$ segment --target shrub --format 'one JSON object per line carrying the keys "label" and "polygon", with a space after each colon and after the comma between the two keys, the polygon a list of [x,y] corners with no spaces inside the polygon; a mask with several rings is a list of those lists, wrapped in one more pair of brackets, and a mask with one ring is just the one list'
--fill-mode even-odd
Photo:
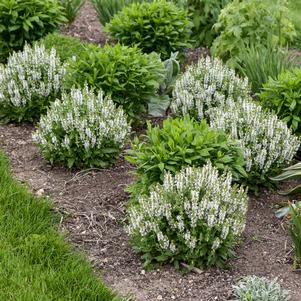
{"label": "shrub", "polygon": [[181,262],[185,262],[192,266],[222,266],[225,260],[233,254],[232,248],[237,242],[237,238],[243,231],[245,224],[245,216],[247,209],[247,195],[243,188],[237,186],[231,187],[232,178],[230,173],[219,175],[218,170],[209,162],[202,168],[187,167],[173,176],[169,173],[165,175],[163,185],[157,184],[151,191],[149,196],[140,196],[137,204],[129,206],[129,222],[128,231],[136,248],[145,254],[146,263],[153,261],[162,262],[172,262],[177,265]]}
{"label": "shrub", "polygon": [[145,2],[141,3],[135,3],[126,7],[112,18],[111,22],[106,25],[105,30],[107,32],[115,39],[125,45],[137,45],[146,53],[150,53],[154,51],[161,54],[162,58],[165,59],[169,58],[172,52],[181,51],[189,46],[192,23],[188,18],[187,13],[185,10],[179,8],[174,4],[165,0],[160,0],[149,3]]}
{"label": "shrub", "polygon": [[80,9],[83,5],[85,2],[85,0],[60,0],[61,5],[64,7],[66,16],[68,20],[69,23],[72,23],[75,19]]}
{"label": "shrub", "polygon": [[274,79],[283,71],[292,67],[292,62],[289,54],[287,49],[283,48],[275,47],[272,43],[268,43],[267,46],[261,45],[257,46],[253,44],[249,46],[244,46],[237,58],[235,64],[236,69],[238,70],[240,74],[248,78],[252,85],[252,90],[255,94],[261,92],[264,83],[268,81],[270,77]]}
{"label": "shrub", "polygon": [[54,31],[59,26],[66,22],[64,15],[63,9],[56,0],[1,0],[0,5],[0,60],[4,61],[7,57],[9,52],[23,49],[26,41],[31,42],[39,39],[48,33]]}
{"label": "shrub", "polygon": [[144,54],[136,47],[129,47],[118,45],[112,46],[107,45],[102,48],[90,45],[81,54],[76,61],[70,61],[69,70],[67,77],[68,85],[83,86],[86,81],[89,86],[99,90],[103,90],[106,95],[111,95],[113,100],[117,105],[121,105],[130,118],[134,119],[144,112],[148,99],[155,94],[161,83],[164,79],[166,72],[164,65],[157,54]]}
{"label": "shrub", "polygon": [[27,121],[36,121],[41,115],[45,113],[50,102],[54,101],[61,94],[62,88],[62,83],[65,73],[65,66],[61,64],[54,49],[49,52],[45,50],[44,46],[37,46],[32,47],[25,45],[23,52],[13,53],[9,58],[6,66],[0,64],[0,119],[4,122],[14,121],[18,122]]}
{"label": "shrub", "polygon": [[299,139],[293,135],[284,122],[280,121],[275,114],[263,111],[262,107],[249,100],[244,100],[239,103],[232,100],[228,100],[225,106],[213,108],[208,112],[211,127],[222,130],[229,134],[232,138],[238,140],[243,151],[246,164],[246,169],[248,173],[248,182],[251,188],[255,188],[259,185],[270,186],[272,182],[269,177],[278,173],[281,168],[288,165],[291,162],[299,147],[300,143]]}
{"label": "shrub", "polygon": [[225,66],[220,60],[207,58],[201,58],[197,65],[189,66],[186,72],[177,80],[173,94],[174,99],[171,105],[171,109],[174,113],[178,113],[182,115],[188,114],[197,119],[201,119],[209,108],[223,105],[228,98],[236,100],[241,99],[248,98],[250,93],[249,86],[247,79],[240,79],[233,70]]}
{"label": "shrub", "polygon": [[266,0],[248,0],[246,1],[234,0],[227,5],[221,12],[217,23],[213,26],[219,35],[213,42],[212,50],[213,54],[227,60],[238,55],[245,45],[254,44],[265,44],[271,36],[273,43],[283,45],[293,40],[295,33],[294,27],[288,16],[288,10],[286,6],[286,0],[281,0],[273,4]]}
{"label": "shrub", "polygon": [[276,282],[277,278],[271,281],[263,277],[251,276],[247,276],[240,280],[237,285],[233,286],[235,295],[237,301],[252,301],[250,300],[259,301],[289,301],[289,295],[287,291],[281,289],[280,285]]}
{"label": "shrub", "polygon": [[57,54],[63,62],[67,61],[69,58],[78,57],[82,54],[81,53],[85,50],[85,44],[82,42],[77,38],[57,33],[51,33],[53,34],[49,34],[44,38],[38,41],[39,44],[43,44],[45,46],[46,50],[51,50],[49,49],[55,48]]}
{"label": "shrub", "polygon": [[114,15],[120,11],[126,6],[133,3],[142,2],[149,2],[154,0],[92,0],[93,5],[97,13],[99,20],[102,25],[106,25],[106,23],[109,23]]}
{"label": "shrub", "polygon": [[290,71],[286,71],[280,74],[277,79],[270,78],[268,82],[264,85],[263,91],[260,95],[261,102],[264,107],[271,109],[284,121],[288,124],[288,125],[296,134],[301,135],[301,117],[300,119],[301,111],[301,68]]}
{"label": "shrub", "polygon": [[227,135],[222,132],[210,128],[205,120],[200,123],[190,118],[186,117],[183,119],[168,119],[164,121],[162,128],[152,127],[149,123],[147,132],[140,143],[138,138],[135,139],[131,150],[129,150],[126,159],[130,162],[136,165],[136,174],[139,180],[129,190],[135,195],[148,192],[151,184],[158,182],[162,183],[164,174],[166,171],[174,173],[179,171],[185,166],[190,165],[199,167],[204,165],[209,159],[220,172],[231,171],[236,181],[245,176],[244,163],[243,155],[237,143],[229,139]]}
{"label": "shrub", "polygon": [[125,116],[121,108],[116,109],[110,98],[104,98],[103,92],[100,91],[97,96],[86,87],[82,90],[73,88],[69,94],[63,93],[61,101],[57,99],[52,105],[46,116],[42,117],[33,138],[40,148],[44,157],[52,163],[57,162],[66,164],[69,168],[74,167],[108,167],[115,161],[124,145],[129,129]]}
{"label": "shrub", "polygon": [[189,10],[192,20],[193,24],[192,33],[192,38],[196,41],[196,45],[211,46],[212,42],[217,35],[215,31],[212,27],[217,22],[221,9],[226,6],[226,4],[230,2],[230,0],[188,0],[184,1],[180,0],[173,0],[178,4],[184,3],[181,5]]}

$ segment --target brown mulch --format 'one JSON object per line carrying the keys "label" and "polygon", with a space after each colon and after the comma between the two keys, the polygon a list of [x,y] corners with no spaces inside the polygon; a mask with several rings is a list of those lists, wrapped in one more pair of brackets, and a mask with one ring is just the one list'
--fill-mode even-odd
{"label": "brown mulch", "polygon": [[[277,277],[282,286],[291,291],[292,301],[301,301],[301,278],[300,274],[293,272],[291,243],[286,230],[282,226],[281,222],[274,216],[275,204],[283,198],[271,191],[262,191],[258,197],[251,196],[250,200],[247,225],[242,243],[237,249],[237,256],[229,262],[230,269],[224,270],[213,268],[196,273],[185,274],[169,266],[164,266],[151,271],[145,271],[140,255],[133,250],[129,243],[128,237],[124,230],[128,195],[124,190],[133,180],[132,167],[121,157],[113,168],[105,170],[92,169],[81,171],[70,171],[62,167],[52,167],[42,158],[36,146],[32,144],[31,135],[35,127],[28,125],[19,126],[11,125],[0,125],[0,146],[10,157],[14,173],[19,180],[28,184],[36,194],[49,196],[54,202],[55,208],[62,216],[60,225],[67,238],[75,245],[77,250],[84,251],[94,267],[96,272],[101,274],[107,284],[122,294],[131,293],[136,301],[174,300],[183,301],[217,301],[233,300],[231,285],[242,276],[254,274],[271,278]],[[86,3],[82,9],[78,19],[65,32],[91,42],[103,44],[106,38],[102,31],[94,11],[90,4]],[[191,61],[195,61],[203,52],[196,49],[193,53]]]}

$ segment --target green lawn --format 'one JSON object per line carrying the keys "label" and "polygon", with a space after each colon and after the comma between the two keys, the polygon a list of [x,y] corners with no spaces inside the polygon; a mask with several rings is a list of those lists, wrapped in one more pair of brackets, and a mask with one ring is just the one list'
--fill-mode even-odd
{"label": "green lawn", "polygon": [[120,300],[112,291],[105,287],[103,283],[94,275],[91,267],[80,255],[76,254],[59,233],[57,229],[57,218],[52,211],[52,206],[49,201],[35,198],[27,189],[12,178],[7,160],[0,151],[0,300],[10,301],[63,301],[68,300],[77,301],[81,300],[114,301]]}

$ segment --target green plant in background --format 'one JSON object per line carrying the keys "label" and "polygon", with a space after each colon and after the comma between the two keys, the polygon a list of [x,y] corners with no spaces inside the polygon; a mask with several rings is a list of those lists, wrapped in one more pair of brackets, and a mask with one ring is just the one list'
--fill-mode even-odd
{"label": "green plant in background", "polygon": [[247,176],[243,166],[245,165],[242,152],[236,142],[232,141],[225,133],[210,128],[205,120],[200,123],[186,116],[184,119],[168,119],[163,122],[163,128],[157,126],[153,127],[149,124],[146,135],[141,139],[135,138],[131,149],[127,151],[126,159],[136,166],[135,173],[138,179],[129,189],[133,197],[142,193],[147,193],[153,183],[162,183],[165,171],[174,173],[179,171],[185,166],[203,166],[209,159],[220,172],[231,171],[236,182]]}
{"label": "green plant in background", "polygon": [[71,58],[76,57],[80,57],[81,53],[86,50],[85,49],[85,43],[81,42],[82,41],[78,38],[73,37],[57,33],[53,33],[49,34],[45,37],[37,42],[39,44],[43,44],[46,49],[47,50],[51,50],[53,47],[56,51],[57,55],[61,60],[63,62],[64,62]]}
{"label": "green plant in background", "polygon": [[159,0],[149,3],[147,2],[137,3],[127,6],[120,12],[113,16],[112,20],[106,25],[105,30],[116,40],[125,45],[136,45],[146,53],[150,53],[154,51],[161,54],[162,59],[168,59],[173,51],[181,51],[190,46],[191,32],[192,24],[188,17],[187,12],[183,9],[179,8],[174,4],[165,0]]}
{"label": "green plant in background", "polygon": [[127,6],[133,3],[150,2],[154,0],[92,0],[92,3],[97,13],[100,22],[103,26],[110,22],[113,16],[124,8],[124,6]]}
{"label": "green plant in background", "polygon": [[150,54],[144,54],[136,47],[127,47],[118,44],[114,46],[106,45],[102,49],[92,45],[88,45],[85,51],[81,53],[77,60],[70,60],[69,63],[67,78],[67,85],[71,87],[72,85],[81,86],[85,86],[85,81],[88,85],[96,90],[103,90],[107,96],[111,96],[113,100],[118,106],[122,106],[127,115],[132,119],[137,120],[141,114],[145,112],[148,100],[152,96],[156,94],[166,75],[166,70],[158,55],[154,53]]}
{"label": "green plant in background", "polygon": [[259,93],[262,89],[264,84],[268,82],[269,78],[276,79],[279,74],[284,71],[288,69],[292,68],[293,64],[290,54],[286,48],[275,47],[272,42],[268,42],[267,45],[258,45],[252,44],[248,46],[243,46],[243,47],[235,60],[235,67],[241,75],[248,78],[251,84],[253,93]]}
{"label": "green plant in background", "polygon": [[240,280],[237,284],[233,286],[235,296],[237,301],[287,301],[290,299],[287,291],[282,289],[280,285],[277,283],[277,279],[271,280],[263,277],[251,276],[246,276]]}
{"label": "green plant in background", "polygon": [[213,41],[217,37],[216,31],[211,27],[217,22],[221,9],[225,7],[231,0],[172,0],[177,4],[188,9],[193,23],[192,33],[192,37],[195,42],[197,46],[206,46],[210,47]]}
{"label": "green plant in background", "polygon": [[140,196],[137,203],[132,203],[128,211],[129,221],[128,230],[135,248],[144,254],[145,265],[154,262],[165,263],[172,262],[177,267],[183,262],[193,266],[224,266],[226,260],[233,255],[233,247],[238,243],[238,238],[244,229],[248,198],[245,190],[238,186],[231,186],[232,181],[231,172],[220,175],[218,170],[209,162],[202,168],[185,167],[174,175],[166,173],[163,179],[163,184],[156,184],[148,196]]}
{"label": "green plant in background", "polygon": [[116,108],[111,99],[105,98],[101,90],[97,96],[86,87],[82,90],[78,89],[72,89],[70,94],[63,93],[62,100],[56,100],[51,106],[46,115],[42,117],[38,125],[37,130],[33,136],[35,142],[40,148],[44,157],[52,163],[56,162],[66,164],[69,168],[74,167],[99,167],[104,168],[112,165],[118,157],[124,145],[126,139],[129,133],[130,128],[127,123],[125,114],[121,108]]}
{"label": "green plant in background", "polygon": [[150,116],[157,117],[164,117],[166,114],[166,112],[170,105],[172,97],[172,94],[176,81],[181,70],[179,61],[177,60],[178,56],[178,52],[171,54],[170,58],[164,61],[164,65],[166,69],[166,75],[164,81],[160,85],[157,95],[150,97],[148,104],[148,112]]}
{"label": "green plant in background", "polygon": [[295,134],[300,135],[301,133],[301,68],[297,69],[286,71],[282,73],[276,78],[270,78],[268,82],[263,86],[263,91],[260,95],[260,99],[263,106],[274,111],[282,120],[288,124]]}
{"label": "green plant in background", "polygon": [[68,20],[69,24],[73,22],[77,16],[80,9],[83,5],[85,2],[85,0],[60,0],[61,5],[64,7],[66,16]]}
{"label": "green plant in background", "polygon": [[63,82],[66,70],[65,65],[61,64],[60,60],[56,55],[56,50],[46,51],[43,45],[36,45],[32,47],[25,45],[23,52],[14,52],[8,59],[7,65],[0,65],[0,122],[6,122],[15,121],[13,122],[35,121],[39,119],[41,115],[45,113],[50,103],[60,96],[64,86]]}
{"label": "green plant in background", "polygon": [[234,63],[236,58],[244,47],[252,44],[257,45],[265,45],[271,35],[273,45],[285,45],[293,40],[296,35],[294,26],[290,20],[286,0],[280,0],[276,3],[266,0],[245,0],[247,1],[234,0],[227,5],[221,12],[217,23],[213,26],[219,35],[214,41],[211,49],[213,54],[225,60],[229,60],[230,65],[233,57]]}
{"label": "green plant in background", "polygon": [[231,136],[231,138],[238,141],[244,153],[244,158],[246,162],[246,170],[248,174],[247,182],[249,187],[257,192],[258,186],[262,185],[267,187],[274,186],[275,183],[269,178],[277,173],[284,167],[290,164],[299,148],[300,144],[300,140],[294,135],[284,122],[278,119],[276,115],[270,112],[265,112],[262,107],[250,100],[241,100],[240,102],[229,100],[224,106],[215,107],[208,111],[208,119],[211,127],[222,130]]}
{"label": "green plant in background", "polygon": [[21,50],[27,41],[30,43],[41,38],[50,32],[52,32],[67,21],[65,17],[63,8],[57,0],[1,0],[0,5],[0,62],[5,61],[11,51]]}
{"label": "green plant in background", "polygon": [[290,220],[289,227],[289,232],[293,242],[294,250],[295,253],[294,258],[294,269],[301,268],[301,207],[299,206],[290,206],[291,222]]}

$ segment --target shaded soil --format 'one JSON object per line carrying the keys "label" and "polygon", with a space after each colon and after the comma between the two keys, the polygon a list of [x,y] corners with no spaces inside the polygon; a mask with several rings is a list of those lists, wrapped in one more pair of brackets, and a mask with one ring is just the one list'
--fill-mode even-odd
{"label": "shaded soil", "polygon": [[[96,271],[101,274],[107,284],[125,295],[129,293],[138,301],[172,300],[187,301],[217,301],[233,300],[231,285],[242,276],[254,274],[271,278],[277,277],[282,286],[290,291],[292,296],[292,301],[301,301],[301,275],[293,272],[291,243],[287,234],[281,223],[274,215],[276,203],[282,200],[280,196],[270,191],[262,191],[259,197],[250,197],[247,225],[241,245],[237,249],[237,256],[229,262],[229,270],[210,269],[194,273],[185,274],[176,270],[170,266],[166,266],[150,271],[144,270],[140,255],[134,252],[129,243],[127,235],[124,230],[128,195],[124,190],[133,179],[131,166],[121,157],[114,168],[106,170],[91,169],[82,171],[70,171],[62,167],[52,167],[42,159],[37,147],[32,144],[31,140],[32,126],[0,125],[0,146],[10,157],[14,173],[20,181],[27,183],[37,195],[43,195],[51,197],[55,204],[55,208],[62,216],[60,225],[67,238],[75,245],[78,250],[84,250]],[[106,40],[91,4],[87,2],[83,7],[77,20],[68,28],[64,29],[65,33],[79,37],[84,40],[102,45]],[[189,62],[196,61],[199,56],[207,52],[199,49],[189,51]]]}

